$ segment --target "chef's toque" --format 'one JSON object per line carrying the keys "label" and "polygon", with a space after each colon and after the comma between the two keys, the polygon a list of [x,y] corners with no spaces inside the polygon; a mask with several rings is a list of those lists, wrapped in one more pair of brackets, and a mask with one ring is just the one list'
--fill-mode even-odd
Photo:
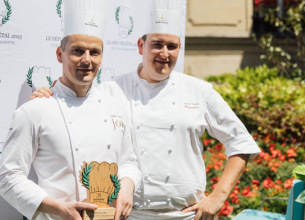
{"label": "chef's toque", "polygon": [[181,28],[182,10],[183,6],[182,8],[183,3],[182,0],[154,0],[154,5],[153,9],[150,14],[149,23],[144,31],[144,34],[155,33],[165,33],[180,36]]}
{"label": "chef's toque", "polygon": [[63,30],[64,34],[63,38],[64,37],[75,34],[81,34],[93,36],[103,39],[105,30],[108,7],[109,0],[64,0],[64,26]]}

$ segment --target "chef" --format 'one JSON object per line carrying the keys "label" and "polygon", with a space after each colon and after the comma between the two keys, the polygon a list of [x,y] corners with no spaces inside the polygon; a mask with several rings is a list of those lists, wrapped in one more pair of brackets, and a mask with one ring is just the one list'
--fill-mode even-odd
{"label": "chef", "polygon": [[[121,202],[125,201],[133,195],[133,191],[138,188],[141,176],[132,146],[129,121],[121,102],[91,86],[102,62],[102,40],[105,24],[107,4],[108,0],[81,0],[76,5],[74,0],[66,0],[65,11],[64,40],[62,46],[57,49],[57,59],[63,66],[63,72],[62,76],[53,89],[53,97],[49,99],[39,99],[26,103],[16,110],[7,140],[3,149],[0,165],[0,195],[25,216],[30,219],[45,220],[81,220],[81,210],[95,210],[97,206],[85,202],[87,197],[86,187],[82,186],[80,176],[84,162],[88,163],[92,161],[113,163],[117,163],[119,168],[118,176],[121,180],[121,189],[119,197],[124,197]],[[122,214],[124,219],[128,216],[131,209],[121,204],[116,204],[120,206],[116,214],[116,220]],[[27,179],[32,162],[38,177],[38,185]]]}
{"label": "chef", "polygon": [[[248,161],[261,151],[242,123],[219,94],[206,82],[173,70],[176,64],[181,44],[180,41],[181,1],[176,1],[157,0],[154,10],[150,12],[144,36],[138,40],[139,53],[143,56],[143,61],[134,72],[117,77],[113,81],[102,83],[99,88],[105,92],[126,102],[130,106],[129,111],[134,146],[142,176],[141,184],[134,197],[134,207],[129,219],[134,220],[154,220],[161,219],[182,220],[196,219],[211,220],[221,208],[231,191],[243,172]],[[204,193],[206,184],[205,164],[202,158],[203,148],[201,137],[206,130],[225,145],[228,162],[215,190],[206,198]],[[43,88],[34,93],[32,97],[53,94],[47,88]]]}

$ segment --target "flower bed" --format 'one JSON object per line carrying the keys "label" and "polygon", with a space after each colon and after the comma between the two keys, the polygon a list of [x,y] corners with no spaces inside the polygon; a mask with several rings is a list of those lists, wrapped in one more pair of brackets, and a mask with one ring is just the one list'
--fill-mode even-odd
{"label": "flower bed", "polygon": [[[305,138],[305,87],[303,82],[296,80],[292,80],[281,77],[278,77],[277,69],[270,69],[266,66],[262,66],[255,68],[247,68],[243,70],[238,70],[237,75],[229,74],[209,77],[207,80],[213,83],[215,88],[228,103],[236,114],[242,120],[263,152],[252,160],[248,162],[246,169],[228,199],[226,203],[219,213],[220,219],[228,219],[233,216],[248,208],[254,209],[258,209],[264,197],[284,197],[288,198],[290,189],[292,184],[292,170],[301,162],[305,160],[305,146],[304,142]],[[202,138],[206,150],[202,156],[206,164],[207,180],[206,195],[210,194],[216,186],[219,180],[225,166],[227,158],[225,154],[225,150],[222,144],[205,133]],[[285,214],[288,201],[268,200],[264,202],[263,210]]]}

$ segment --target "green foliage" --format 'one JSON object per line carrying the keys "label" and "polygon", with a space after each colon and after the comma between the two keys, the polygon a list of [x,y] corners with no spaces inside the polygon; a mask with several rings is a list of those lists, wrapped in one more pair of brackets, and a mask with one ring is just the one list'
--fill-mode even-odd
{"label": "green foliage", "polygon": [[56,11],[59,17],[61,18],[61,10],[62,0],[58,0],[56,6]]}
{"label": "green foliage", "polygon": [[284,14],[283,18],[278,18],[276,15],[279,9],[269,9],[268,13],[265,16],[265,21],[276,27],[281,34],[285,38],[281,42],[277,41],[274,37],[272,33],[268,33],[259,37],[259,40],[253,34],[254,40],[258,42],[259,47],[263,49],[264,53],[261,57],[261,59],[265,60],[269,65],[277,67],[279,71],[279,75],[285,76],[289,78],[305,78],[305,29],[304,31],[305,23],[305,0],[301,0],[299,4],[295,6],[291,6]]}
{"label": "green foliage", "polygon": [[49,87],[51,90],[53,82],[51,78],[51,76],[46,76],[47,80],[49,84]]}
{"label": "green foliage", "polygon": [[96,79],[97,79],[97,83],[100,84],[101,83],[100,76],[101,78],[101,73],[102,69],[101,68],[98,72]]}
{"label": "green foliage", "polygon": [[255,68],[246,68],[243,70],[238,70],[236,75],[230,74],[226,74],[219,76],[212,76],[207,78],[207,81],[214,83],[214,87],[227,102],[240,119],[243,121],[247,128],[252,133],[259,133],[265,135],[271,135],[280,138],[284,137],[290,141],[298,142],[300,143],[305,141],[305,84],[301,80],[295,79],[288,79],[284,77],[278,77],[278,68],[273,68],[269,69],[266,65]]}
{"label": "green foliage", "polygon": [[303,164],[299,165],[296,167],[295,168],[292,173],[293,173],[293,175],[294,177],[303,181],[305,181],[305,163],[301,163]]}
{"label": "green foliage", "polygon": [[305,189],[298,197],[296,200],[296,201],[300,203],[305,204]]}
{"label": "green foliage", "polygon": [[4,3],[6,7],[7,11],[6,16],[2,18],[2,25],[6,23],[10,18],[12,11],[11,4],[10,6],[9,0],[4,0]]}
{"label": "green foliage", "polygon": [[119,180],[117,175],[115,173],[114,177],[113,175],[110,175],[111,179],[115,186],[115,188],[114,192],[110,195],[108,199],[108,203],[110,203],[114,201],[114,199],[116,199],[118,195],[121,188],[120,180]]}
{"label": "green foliage", "polygon": [[92,167],[93,163],[92,163],[88,166],[87,162],[84,169],[84,171],[82,173],[82,182],[84,186],[88,189],[90,189],[90,185],[89,176],[92,169]]}
{"label": "green foliage", "polygon": [[131,24],[131,28],[129,29],[128,34],[129,36],[133,31],[134,25],[133,18],[130,16],[129,16]]}
{"label": "green foliage", "polygon": [[119,17],[120,7],[117,7],[115,14],[115,19],[119,25]]}
{"label": "green foliage", "polygon": [[34,67],[30,68],[29,68],[27,76],[27,83],[32,89],[32,76]]}

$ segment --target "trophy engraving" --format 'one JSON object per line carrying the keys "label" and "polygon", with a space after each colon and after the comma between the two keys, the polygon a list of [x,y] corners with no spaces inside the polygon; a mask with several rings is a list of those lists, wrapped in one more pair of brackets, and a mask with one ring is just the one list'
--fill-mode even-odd
{"label": "trophy engraving", "polygon": [[88,163],[85,163],[82,174],[82,182],[83,186],[87,188],[87,192],[89,193],[89,203],[98,205],[98,209],[94,211],[84,211],[83,216],[83,220],[95,220],[110,219],[114,219],[115,208],[109,207],[109,204],[116,199],[121,188],[120,181],[117,176],[118,168],[117,164],[113,163],[110,164],[106,162],[99,163],[97,162],[93,162],[88,165]]}

